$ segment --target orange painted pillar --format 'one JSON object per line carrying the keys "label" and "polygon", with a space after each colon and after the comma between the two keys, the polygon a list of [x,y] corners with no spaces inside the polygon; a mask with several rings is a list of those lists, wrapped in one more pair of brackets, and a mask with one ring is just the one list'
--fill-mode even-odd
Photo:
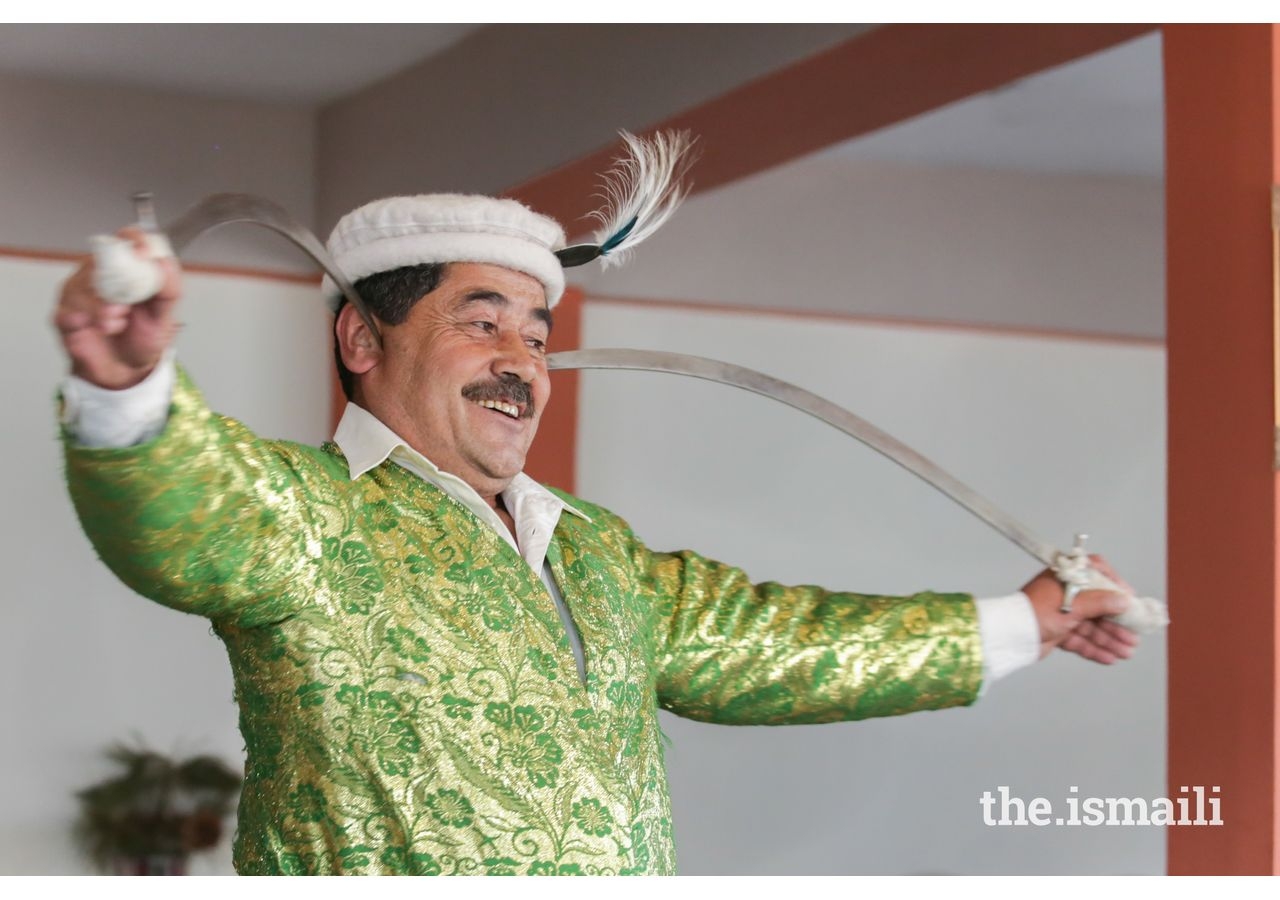
{"label": "orange painted pillar", "polygon": [[1195,786],[1220,789],[1222,826],[1176,826],[1168,828],[1168,866],[1170,874],[1275,874],[1280,871],[1278,699],[1277,640],[1278,536],[1276,310],[1271,187],[1280,177],[1277,90],[1280,25],[1165,27],[1169,444],[1169,598],[1172,622],[1169,634],[1169,795],[1176,798]]}
{"label": "orange painted pillar", "polygon": [[[525,471],[536,480],[571,492],[575,491],[579,374],[576,370],[551,373],[551,398],[541,418],[537,435],[527,457]],[[581,348],[584,294],[579,288],[569,285],[553,312],[554,324],[549,344],[550,351],[557,352]]]}

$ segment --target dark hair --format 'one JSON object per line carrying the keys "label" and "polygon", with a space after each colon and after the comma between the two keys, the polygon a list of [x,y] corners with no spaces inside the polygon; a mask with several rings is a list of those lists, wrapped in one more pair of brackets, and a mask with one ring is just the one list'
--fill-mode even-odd
{"label": "dark hair", "polygon": [[[402,324],[416,303],[437,288],[443,277],[447,263],[431,263],[406,266],[370,275],[356,281],[353,286],[375,317],[382,322],[393,325]],[[354,385],[354,376],[343,363],[336,328],[336,317],[334,354],[339,378],[346,398],[351,401]],[[345,298],[340,303],[337,312],[347,305]]]}

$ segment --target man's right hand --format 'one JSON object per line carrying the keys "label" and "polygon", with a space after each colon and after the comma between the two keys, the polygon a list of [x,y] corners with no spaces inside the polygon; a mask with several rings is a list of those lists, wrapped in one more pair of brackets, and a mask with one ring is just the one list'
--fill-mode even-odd
{"label": "man's right hand", "polygon": [[[162,286],[155,296],[141,303],[126,305],[107,303],[94,291],[94,261],[89,257],[64,283],[52,320],[60,335],[71,364],[72,374],[102,388],[120,390],[138,384],[151,372],[173,341],[178,329],[173,309],[180,295],[180,270],[173,257],[156,260],[164,272]],[[135,252],[146,258],[145,234],[135,227],[118,231],[119,236],[133,242]]]}
{"label": "man's right hand", "polygon": [[1123,612],[1131,601],[1132,588],[1118,576],[1102,556],[1090,555],[1091,564],[1130,595],[1110,591],[1096,590],[1083,591],[1076,596],[1069,613],[1061,612],[1065,588],[1048,568],[1022,587],[1022,591],[1029,599],[1040,629],[1041,659],[1058,646],[1092,661],[1107,665],[1131,657],[1139,642],[1138,635],[1106,618]]}

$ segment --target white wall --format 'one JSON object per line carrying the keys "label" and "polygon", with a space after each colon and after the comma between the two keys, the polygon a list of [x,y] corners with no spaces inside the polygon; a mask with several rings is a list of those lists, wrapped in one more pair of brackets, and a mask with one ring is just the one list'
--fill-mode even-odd
{"label": "white wall", "polygon": [[652,297],[746,305],[1148,337],[1164,335],[1163,183],[1160,179],[1069,175],[1058,176],[969,169],[936,169],[881,162],[850,161],[820,153],[694,197],[625,267],[601,273],[594,264],[575,271],[572,279],[601,295]]}
{"label": "white wall", "polygon": [[[785,728],[727,728],[664,718],[681,869],[685,874],[1024,873],[1162,873],[1165,836],[1160,828],[986,827],[978,797],[1002,784],[1025,799],[1043,795],[1062,806],[1073,784],[1082,796],[1154,797],[1165,793],[1165,648],[1162,634],[1148,639],[1138,658],[1108,670],[1062,654],[994,685],[976,707],[861,723]],[[1065,546],[1082,529],[1133,584],[1159,596],[1164,593],[1164,357],[1157,345],[1023,337],[746,313],[684,311],[587,300],[583,345],[644,347],[711,356],[747,365],[808,388],[859,413],[935,460],[1048,538]],[[820,422],[742,391],[667,375],[593,372],[583,376],[578,493],[625,516],[650,547],[690,548],[744,567],[754,579],[903,594],[927,588],[997,595],[1014,591],[1040,566],[925,484]]]}
{"label": "white wall", "polygon": [[[66,367],[48,320],[57,286],[70,265],[0,258],[0,278],[8,292],[6,327],[0,331],[0,379],[12,388],[0,435],[0,453],[6,472],[3,534],[0,549],[6,627],[0,630],[0,659],[7,723],[0,749],[4,804],[0,819],[0,874],[73,873],[87,869],[70,842],[70,825],[77,809],[72,793],[110,772],[100,753],[109,744],[137,737],[158,750],[187,754],[214,752],[236,767],[243,759],[226,653],[203,619],[173,613],[133,595],[100,564],[78,526],[65,491],[53,404],[54,389]],[[188,275],[178,352],[214,407],[240,418],[264,434],[316,443],[328,435],[329,365],[323,353],[328,315],[313,286],[238,277]],[[218,857],[196,860],[195,871],[230,872],[227,844]]]}
{"label": "white wall", "polygon": [[[309,227],[314,219],[315,113],[299,107],[184,96],[154,91],[64,83],[0,74],[0,246],[81,252],[90,233],[112,231],[131,221],[130,195],[137,190],[153,190],[161,222],[170,221],[207,194],[229,191],[256,193],[275,199]],[[213,232],[193,244],[187,260],[305,272],[315,269],[302,254],[278,237],[265,240],[253,229],[236,228]]]}

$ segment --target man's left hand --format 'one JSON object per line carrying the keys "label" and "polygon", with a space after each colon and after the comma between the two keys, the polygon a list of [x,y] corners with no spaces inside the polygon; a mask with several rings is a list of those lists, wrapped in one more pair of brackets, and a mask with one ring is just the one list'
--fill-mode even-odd
{"label": "man's left hand", "polygon": [[[1098,590],[1085,591],[1075,595],[1070,613],[1060,612],[1065,589],[1051,571],[1046,569],[1021,588],[1031,602],[1040,629],[1041,659],[1057,647],[1098,663],[1108,665],[1130,657],[1139,642],[1137,635],[1104,617],[1121,613],[1127,608],[1128,598],[1120,593]],[[1118,585],[1127,590],[1131,589],[1100,556],[1090,556],[1091,563]]]}

